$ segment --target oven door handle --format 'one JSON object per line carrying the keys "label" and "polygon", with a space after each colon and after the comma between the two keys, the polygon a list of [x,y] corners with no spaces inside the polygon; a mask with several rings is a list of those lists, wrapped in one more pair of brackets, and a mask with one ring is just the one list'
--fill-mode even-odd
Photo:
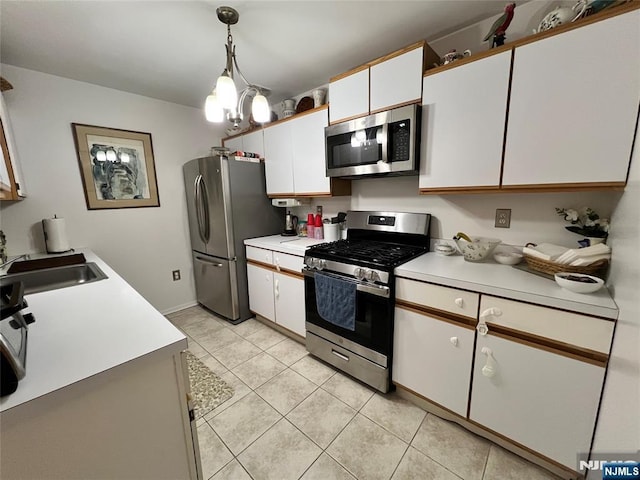
{"label": "oven door handle", "polygon": [[[390,296],[390,288],[386,286],[374,284],[358,281],[358,280],[333,274],[326,272],[322,273],[326,275],[356,284],[356,290],[361,292],[383,297],[388,299]],[[314,277],[316,271],[304,266],[303,271],[303,275],[309,277]]]}

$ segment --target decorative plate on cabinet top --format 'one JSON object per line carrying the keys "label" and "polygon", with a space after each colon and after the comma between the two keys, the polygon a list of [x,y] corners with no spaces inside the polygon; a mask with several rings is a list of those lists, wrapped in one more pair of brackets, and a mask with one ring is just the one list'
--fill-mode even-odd
{"label": "decorative plate on cabinet top", "polygon": [[313,108],[314,106],[314,102],[312,98],[307,96],[301,98],[297,105],[296,109],[296,113],[300,113],[308,110]]}

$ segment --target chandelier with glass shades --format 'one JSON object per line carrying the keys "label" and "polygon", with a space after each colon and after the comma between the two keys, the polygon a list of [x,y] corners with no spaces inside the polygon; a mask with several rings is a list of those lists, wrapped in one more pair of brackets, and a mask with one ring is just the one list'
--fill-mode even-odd
{"label": "chandelier with glass shades", "polygon": [[[267,88],[248,82],[238,67],[233,39],[231,34],[230,25],[238,23],[239,15],[235,9],[225,6],[217,8],[216,12],[219,20],[227,26],[226,62],[226,66],[217,81],[214,89],[206,99],[205,106],[206,119],[211,122],[222,122],[226,119],[232,123],[236,129],[243,120],[243,110],[245,99],[249,96],[253,96],[252,111],[253,120],[258,123],[265,123],[270,121],[271,117],[270,107],[266,97],[271,92]],[[235,71],[245,84],[245,88],[241,92],[239,98],[234,79]]]}

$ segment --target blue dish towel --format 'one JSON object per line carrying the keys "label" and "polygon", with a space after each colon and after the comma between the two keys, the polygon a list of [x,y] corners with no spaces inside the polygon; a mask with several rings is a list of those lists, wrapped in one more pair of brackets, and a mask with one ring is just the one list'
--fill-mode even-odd
{"label": "blue dish towel", "polygon": [[314,276],[315,280],[315,290],[317,309],[320,316],[326,321],[340,327],[353,331],[355,330],[356,294],[356,284],[336,277],[327,275],[317,271]]}

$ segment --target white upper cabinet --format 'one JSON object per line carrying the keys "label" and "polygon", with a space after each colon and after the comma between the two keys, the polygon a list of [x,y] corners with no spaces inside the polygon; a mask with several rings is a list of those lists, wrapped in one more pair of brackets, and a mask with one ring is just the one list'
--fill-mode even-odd
{"label": "white upper cabinet", "polygon": [[224,139],[223,143],[226,148],[229,148],[230,152],[240,151],[244,150],[243,145],[243,135],[239,136],[238,136],[230,138]]}
{"label": "white upper cabinet", "polygon": [[511,61],[511,50],[434,74],[423,78],[421,160],[419,183],[420,191],[465,189],[470,187],[499,188]]}
{"label": "white upper cabinet", "polygon": [[242,136],[242,150],[246,152],[255,153],[259,154],[264,159],[264,152],[263,129],[261,128],[246,134]]}
{"label": "white upper cabinet", "polygon": [[260,128],[248,133],[230,138],[225,139],[223,143],[225,147],[229,148],[231,152],[237,151],[241,151],[259,154],[261,158],[264,158],[264,150],[263,129]]}
{"label": "white upper cabinet", "polygon": [[635,10],[518,47],[515,51],[503,176],[503,186],[524,186],[534,184],[548,184],[604,183],[625,185],[636,123],[640,90],[640,11]]}
{"label": "white upper cabinet", "polygon": [[274,125],[264,130],[265,162],[266,188],[268,195],[277,194],[294,195],[293,167],[293,154],[291,132],[291,121],[287,121],[279,124]]}
{"label": "white upper cabinet", "polygon": [[330,122],[337,122],[351,118],[368,115],[369,111],[369,69],[367,65],[351,73],[345,74],[330,81],[329,88],[329,99],[330,105],[329,114]]}
{"label": "white upper cabinet", "polygon": [[426,42],[421,41],[389,54],[331,79],[329,87],[329,120],[332,124],[400,106],[420,102],[422,91],[422,77],[425,64],[429,64],[439,61],[439,57],[429,46]]}
{"label": "white upper cabinet", "polygon": [[303,116],[290,122],[292,135],[293,149],[293,169],[294,189],[296,194],[331,194],[331,189],[330,179],[326,176],[325,159],[324,129],[328,124],[327,110],[323,109]]}
{"label": "white upper cabinet", "polygon": [[391,106],[412,102],[420,101],[422,91],[423,57],[423,47],[422,46],[370,66],[370,112],[374,112],[387,109]]}

